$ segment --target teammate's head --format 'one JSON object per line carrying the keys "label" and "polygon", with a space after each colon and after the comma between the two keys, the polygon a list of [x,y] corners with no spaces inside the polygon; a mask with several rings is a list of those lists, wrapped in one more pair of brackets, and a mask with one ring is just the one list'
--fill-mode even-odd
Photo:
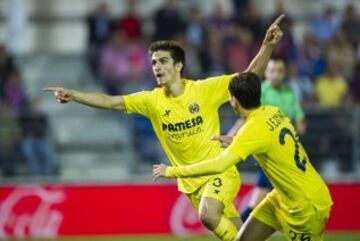
{"label": "teammate's head", "polygon": [[268,64],[265,71],[265,78],[269,81],[271,85],[276,86],[280,86],[283,84],[286,74],[286,64],[284,60],[285,59],[277,58],[272,58],[268,63]]}
{"label": "teammate's head", "polygon": [[185,65],[185,53],[183,49],[177,42],[173,41],[156,41],[150,45],[149,50],[150,55],[152,64],[153,73],[159,85],[165,85],[170,83],[175,80],[180,76],[181,76]]}
{"label": "teammate's head", "polygon": [[233,108],[236,113],[240,114],[242,109],[248,110],[256,108],[261,105],[261,82],[258,76],[251,72],[245,72],[247,73],[242,73],[238,75],[232,79],[229,85],[229,89],[231,96],[231,104]]}

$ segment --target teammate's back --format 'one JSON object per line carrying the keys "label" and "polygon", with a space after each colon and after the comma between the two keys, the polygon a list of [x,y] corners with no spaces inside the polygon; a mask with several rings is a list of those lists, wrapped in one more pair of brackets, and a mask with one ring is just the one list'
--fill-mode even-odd
{"label": "teammate's back", "polygon": [[310,203],[320,210],[328,207],[332,204],[330,195],[327,186],[312,165],[306,152],[301,144],[292,124],[287,116],[276,107],[272,106],[261,106],[258,110],[254,111],[241,130],[240,141],[235,138],[234,143],[241,142],[249,136],[254,135],[258,136],[252,139],[257,143],[256,152],[254,155],[262,169],[282,199],[284,205],[286,205],[289,212],[295,212],[298,207],[299,203]]}

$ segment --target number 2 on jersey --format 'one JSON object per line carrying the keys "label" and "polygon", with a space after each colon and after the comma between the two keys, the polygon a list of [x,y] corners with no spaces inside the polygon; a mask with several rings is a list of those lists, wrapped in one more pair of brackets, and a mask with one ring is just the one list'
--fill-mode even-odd
{"label": "number 2 on jersey", "polygon": [[280,132],[279,137],[280,144],[283,145],[285,144],[285,139],[286,135],[288,135],[294,140],[295,148],[294,160],[296,164],[297,167],[304,172],[306,171],[306,167],[307,159],[305,156],[300,162],[299,144],[299,142],[298,140],[292,132],[287,128],[283,128]]}

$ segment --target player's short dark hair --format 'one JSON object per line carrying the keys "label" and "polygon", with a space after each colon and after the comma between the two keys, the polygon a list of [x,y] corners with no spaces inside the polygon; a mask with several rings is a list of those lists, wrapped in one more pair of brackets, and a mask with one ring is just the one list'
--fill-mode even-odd
{"label": "player's short dark hair", "polygon": [[233,78],[230,83],[228,88],[232,96],[236,98],[245,109],[258,108],[261,104],[261,82],[258,76],[251,72],[244,72],[246,73],[241,73]]}
{"label": "player's short dark hair", "polygon": [[185,66],[185,53],[184,49],[180,46],[180,44],[175,41],[169,40],[163,40],[159,41],[156,41],[151,44],[149,48],[149,53],[151,57],[153,53],[157,51],[166,51],[170,53],[170,55],[174,61],[174,63],[179,63],[180,61],[183,65],[183,67],[181,71],[182,72]]}

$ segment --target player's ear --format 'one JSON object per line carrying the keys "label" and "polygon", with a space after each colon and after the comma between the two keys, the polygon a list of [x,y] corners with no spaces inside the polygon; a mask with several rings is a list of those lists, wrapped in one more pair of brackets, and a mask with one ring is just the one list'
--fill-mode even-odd
{"label": "player's ear", "polygon": [[177,72],[181,72],[181,71],[183,67],[183,63],[181,62],[179,62],[175,64],[175,69],[176,67]]}
{"label": "player's ear", "polygon": [[230,102],[231,104],[234,108],[238,108],[240,106],[240,102],[237,100],[235,96],[231,95]]}
{"label": "player's ear", "polygon": [[235,102],[236,98],[232,95],[230,97],[230,103],[234,106],[235,106]]}

